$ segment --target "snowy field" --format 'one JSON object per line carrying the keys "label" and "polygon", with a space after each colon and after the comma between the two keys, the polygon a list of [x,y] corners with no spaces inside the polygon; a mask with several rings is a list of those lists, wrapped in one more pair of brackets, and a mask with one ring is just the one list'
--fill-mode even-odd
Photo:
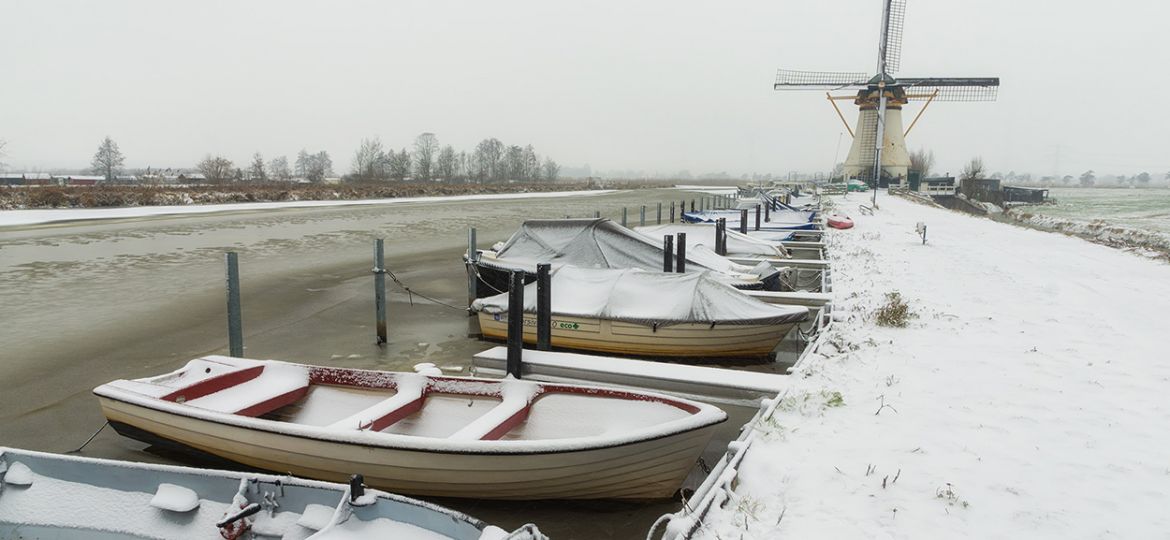
{"label": "snowy field", "polygon": [[457,196],[415,197],[357,200],[316,200],[172,206],[150,206],[115,208],[81,209],[44,209],[0,211],[0,227],[33,225],[53,222],[140,218],[169,215],[179,215],[292,208],[387,205],[396,204],[436,202],[508,200],[513,199],[570,197],[600,195],[613,192],[615,190],[594,190],[588,191],[461,195]]}
{"label": "snowy field", "polygon": [[[837,320],[820,351],[793,374],[792,387],[742,463],[735,498],[708,516],[698,537],[727,539],[778,538],[1166,538],[1170,531],[1170,357],[1165,339],[1170,332],[1170,265],[1071,237],[997,223],[881,195],[876,216],[856,215],[857,197],[836,204],[857,221],[856,229],[831,233]],[[891,291],[899,291],[915,315],[905,328],[879,327],[872,316]],[[928,224],[928,242],[924,246],[914,231],[916,221]]]}

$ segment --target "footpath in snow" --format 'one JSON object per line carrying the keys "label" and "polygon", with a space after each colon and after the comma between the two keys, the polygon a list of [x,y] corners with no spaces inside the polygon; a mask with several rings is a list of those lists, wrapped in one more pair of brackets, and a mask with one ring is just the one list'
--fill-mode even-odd
{"label": "footpath in snow", "polygon": [[[792,538],[1166,538],[1170,529],[1170,265],[1075,238],[1008,225],[879,195],[880,210],[873,216],[856,215],[857,198],[835,200],[839,210],[852,215],[858,226],[829,234],[837,320],[818,351],[792,375],[792,387],[743,460],[734,498],[707,517],[698,537],[715,539]],[[916,316],[903,328],[877,326],[872,313],[898,290]],[[916,221],[928,224],[926,246],[914,231]]]}
{"label": "footpath in snow", "polygon": [[111,208],[47,209],[12,210],[0,211],[0,227],[11,226],[24,226],[55,222],[112,219],[140,218],[169,215],[182,215],[292,208],[389,205],[395,204],[439,202],[482,201],[539,198],[553,198],[600,195],[610,193],[615,190],[579,191],[489,194],[344,200],[312,200],[171,206],[151,206]]}

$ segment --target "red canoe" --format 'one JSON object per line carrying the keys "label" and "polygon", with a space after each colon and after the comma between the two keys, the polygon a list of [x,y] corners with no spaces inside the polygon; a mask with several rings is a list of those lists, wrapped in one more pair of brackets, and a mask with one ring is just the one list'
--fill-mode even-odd
{"label": "red canoe", "polygon": [[827,226],[838,229],[851,229],[854,225],[853,220],[847,216],[834,214],[829,216],[827,219]]}

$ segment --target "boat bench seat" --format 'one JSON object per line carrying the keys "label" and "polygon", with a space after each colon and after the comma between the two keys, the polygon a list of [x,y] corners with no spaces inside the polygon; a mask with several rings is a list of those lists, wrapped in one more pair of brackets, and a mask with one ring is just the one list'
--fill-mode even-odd
{"label": "boat bench seat", "polygon": [[258,374],[246,380],[186,401],[186,405],[214,411],[252,417],[259,416],[298,401],[306,395],[309,385],[309,371],[300,366],[283,364],[263,364]]}
{"label": "boat bench seat", "polygon": [[526,419],[531,408],[531,400],[524,398],[506,398],[489,411],[447,438],[453,440],[497,440],[510,431]]}
{"label": "boat bench seat", "polygon": [[425,400],[423,385],[415,385],[399,384],[395,395],[331,424],[330,428],[347,428],[351,429],[379,431],[420,410]]}

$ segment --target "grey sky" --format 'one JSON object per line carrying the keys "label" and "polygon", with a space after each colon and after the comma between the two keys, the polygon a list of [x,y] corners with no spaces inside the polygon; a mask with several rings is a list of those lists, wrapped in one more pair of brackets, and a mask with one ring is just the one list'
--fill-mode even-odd
{"label": "grey sky", "polygon": [[[648,1],[570,2],[320,1],[3,1],[0,6],[4,28],[0,53],[0,138],[7,141],[10,168],[85,167],[103,135],[110,134],[127,154],[127,166],[190,166],[207,153],[220,153],[242,164],[253,153],[293,156],[301,148],[330,151],[338,172],[346,172],[360,138],[379,135],[388,146],[405,147],[422,131],[434,131],[443,142],[465,149],[492,135],[509,144],[533,143],[538,151],[568,165],[591,164],[595,170],[774,172],[830,169],[842,127],[821,93],[773,92],[771,84],[776,67],[870,72],[875,62],[880,0],[709,2]],[[1129,174],[1170,170],[1170,115],[1158,96],[1170,87],[1170,1],[908,0],[902,74],[910,76],[1000,76],[1003,84],[998,102],[933,104],[907,141],[910,148],[926,146],[935,150],[939,172],[955,172],[972,155],[982,155],[991,170],[1054,173],[1077,174],[1086,169]],[[850,141],[844,135],[838,159],[843,160]],[[851,104],[846,118],[857,121]]]}

